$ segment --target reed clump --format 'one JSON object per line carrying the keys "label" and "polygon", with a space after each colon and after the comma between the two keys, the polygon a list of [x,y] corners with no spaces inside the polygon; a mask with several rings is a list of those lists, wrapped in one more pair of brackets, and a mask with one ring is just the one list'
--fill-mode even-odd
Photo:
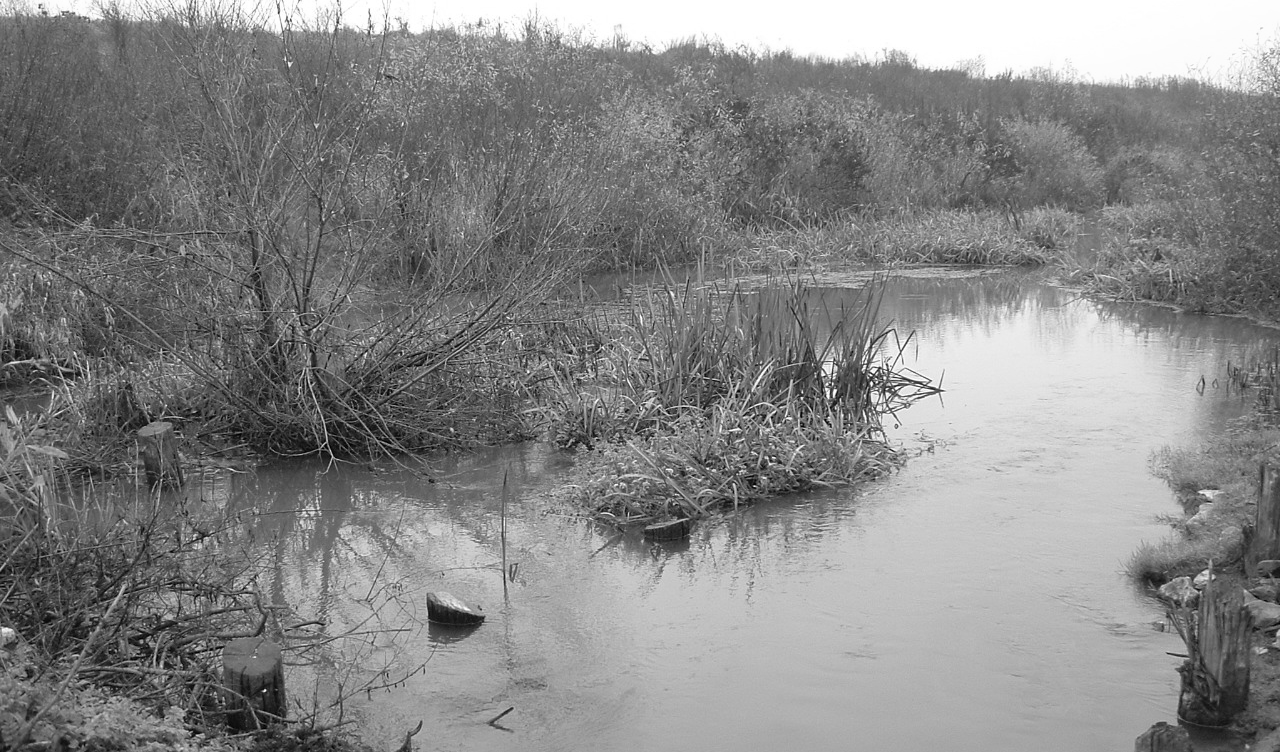
{"label": "reed clump", "polygon": [[883,440],[884,418],[941,388],[904,365],[909,339],[877,320],[882,287],[867,288],[859,305],[841,310],[820,309],[811,290],[794,277],[752,292],[726,291],[691,280],[682,285],[669,283],[638,299],[614,346],[602,353],[604,382],[584,391],[565,384],[560,405],[574,407],[551,412],[551,433],[562,446],[600,447],[599,451],[580,455],[579,473],[584,479],[567,493],[572,501],[600,518],[629,522],[670,515],[705,516],[721,508],[779,494],[849,484],[884,473],[894,465],[897,456]]}

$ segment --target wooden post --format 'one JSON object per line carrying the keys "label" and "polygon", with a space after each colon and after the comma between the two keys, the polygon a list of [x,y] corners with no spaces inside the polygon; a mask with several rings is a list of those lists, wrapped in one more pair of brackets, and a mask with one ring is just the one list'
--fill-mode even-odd
{"label": "wooden post", "polygon": [[138,431],[137,438],[148,482],[152,487],[162,484],[172,487],[180,487],[185,481],[178,455],[176,437],[172,424],[162,421],[149,423]]}
{"label": "wooden post", "polygon": [[1265,461],[1260,466],[1260,484],[1254,526],[1248,541],[1246,560],[1246,572],[1250,573],[1254,572],[1259,561],[1271,559],[1280,559],[1280,470]]}
{"label": "wooden post", "polygon": [[1187,730],[1179,726],[1174,726],[1162,721],[1155,724],[1138,738],[1135,743],[1135,752],[1193,752],[1190,736]]}
{"label": "wooden post", "polygon": [[1198,611],[1186,630],[1182,630],[1189,657],[1179,669],[1182,679],[1178,711],[1179,719],[1198,725],[1216,727],[1227,725],[1235,715],[1244,710],[1247,703],[1249,688],[1251,622],[1243,603],[1242,584],[1234,578],[1219,576],[1211,579],[1203,591]]}
{"label": "wooden post", "polygon": [[234,731],[252,731],[283,719],[286,711],[282,653],[279,645],[262,637],[237,638],[223,648],[223,682],[226,698],[227,725]]}

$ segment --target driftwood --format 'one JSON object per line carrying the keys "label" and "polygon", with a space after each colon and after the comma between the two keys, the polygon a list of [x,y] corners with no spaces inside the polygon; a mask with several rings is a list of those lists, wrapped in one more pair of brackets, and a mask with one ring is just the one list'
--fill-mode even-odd
{"label": "driftwood", "polygon": [[1187,647],[1188,658],[1179,669],[1182,679],[1178,710],[1179,719],[1196,725],[1217,727],[1226,725],[1247,705],[1250,676],[1250,642],[1252,627],[1248,613],[1243,606],[1243,590],[1240,582],[1233,578],[1219,576],[1211,578],[1203,590],[1198,611],[1170,615]]}
{"label": "driftwood", "polygon": [[279,645],[261,636],[235,639],[226,645],[223,651],[223,685],[225,689],[228,727],[236,731],[252,731],[283,720],[286,711],[282,653]]}
{"label": "driftwood", "polygon": [[152,486],[163,485],[176,488],[182,486],[185,480],[178,454],[176,436],[172,424],[163,421],[150,423],[138,431],[137,438],[148,484]]}

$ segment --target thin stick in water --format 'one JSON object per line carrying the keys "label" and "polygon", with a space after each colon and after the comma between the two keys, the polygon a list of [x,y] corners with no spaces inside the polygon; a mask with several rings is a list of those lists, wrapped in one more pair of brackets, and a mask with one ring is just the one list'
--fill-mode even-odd
{"label": "thin stick in water", "polygon": [[497,722],[514,710],[514,706],[512,706],[503,711],[488,722],[488,725],[496,726]]}
{"label": "thin stick in water", "polygon": [[509,465],[504,472],[501,496],[501,522],[500,535],[503,589],[505,603],[508,599],[508,574],[506,540],[506,513],[509,490],[508,483]]}

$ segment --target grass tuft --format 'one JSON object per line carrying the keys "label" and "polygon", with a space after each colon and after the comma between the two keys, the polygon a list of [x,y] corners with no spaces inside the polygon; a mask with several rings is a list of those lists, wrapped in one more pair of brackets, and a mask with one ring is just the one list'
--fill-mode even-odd
{"label": "grass tuft", "polygon": [[553,438],[562,446],[601,447],[599,452],[582,456],[578,472],[585,479],[568,490],[567,497],[594,516],[622,523],[675,515],[706,516],[715,510],[774,495],[853,483],[882,474],[895,465],[896,455],[881,438],[883,417],[941,389],[904,366],[904,354],[910,340],[877,320],[882,288],[873,285],[852,310],[815,310],[809,290],[797,279],[790,278],[751,292],[727,292],[690,280],[679,286],[664,284],[636,303],[613,346],[602,352],[599,371],[606,379],[585,389],[565,383],[549,414]]}

